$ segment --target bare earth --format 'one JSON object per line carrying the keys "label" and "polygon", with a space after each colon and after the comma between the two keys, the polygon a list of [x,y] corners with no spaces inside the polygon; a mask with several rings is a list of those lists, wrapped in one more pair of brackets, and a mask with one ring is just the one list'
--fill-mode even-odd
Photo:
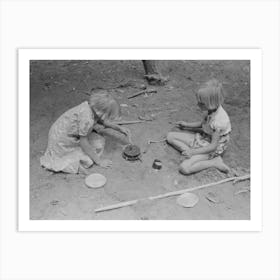
{"label": "bare earth", "polygon": [[[148,140],[156,140],[163,139],[168,131],[175,130],[174,123],[179,120],[198,120],[202,117],[196,105],[194,92],[200,84],[213,76],[223,82],[228,95],[224,106],[230,117],[233,129],[229,147],[224,157],[226,163],[237,170],[242,175],[250,172],[250,66],[248,61],[161,61],[159,65],[163,74],[169,76],[170,80],[166,86],[156,87],[157,93],[147,96],[142,95],[132,99],[127,99],[128,96],[138,91],[145,82],[143,78],[144,72],[141,61],[32,61],[30,71],[30,185],[30,219],[134,219],[148,220],[157,219],[196,219],[209,220],[234,219],[239,220],[250,219],[250,200],[249,181],[236,184],[228,183],[194,192],[200,197],[199,203],[193,208],[183,208],[175,203],[177,196],[153,201],[143,200],[134,206],[96,214],[93,209],[118,202],[146,197],[163,193],[193,187],[223,179],[227,177],[213,168],[190,176],[184,176],[178,173],[178,165],[182,159],[179,153],[165,143],[152,144],[147,153],[142,156],[142,161],[128,162],[122,158],[121,153],[126,142],[125,138],[107,129],[105,157],[113,160],[113,167],[107,170],[93,165],[90,171],[104,174],[108,180],[106,186],[100,189],[90,189],[83,184],[85,176],[50,172],[40,167],[39,160],[46,148],[48,132],[51,125],[62,113],[86,100],[88,96],[83,91],[98,87],[108,89],[122,105],[123,120],[136,120],[142,117],[154,117],[153,121],[127,126],[132,130],[134,143],[143,150]],[[154,159],[160,159],[163,164],[162,170],[156,171],[151,167]],[[217,196],[218,203],[211,202],[207,198],[211,192]],[[236,192],[245,189],[240,193]]]}

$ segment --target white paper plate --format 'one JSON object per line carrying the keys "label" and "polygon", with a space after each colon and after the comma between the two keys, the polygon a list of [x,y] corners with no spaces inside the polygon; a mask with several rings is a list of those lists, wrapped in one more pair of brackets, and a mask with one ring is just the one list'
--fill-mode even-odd
{"label": "white paper plate", "polygon": [[86,185],[91,188],[100,188],[105,186],[107,179],[102,174],[94,173],[86,177],[85,182]]}
{"label": "white paper plate", "polygon": [[181,205],[180,206],[189,208],[193,207],[198,203],[199,199],[200,198],[196,195],[192,193],[187,192],[187,193],[180,195],[177,199],[177,204]]}

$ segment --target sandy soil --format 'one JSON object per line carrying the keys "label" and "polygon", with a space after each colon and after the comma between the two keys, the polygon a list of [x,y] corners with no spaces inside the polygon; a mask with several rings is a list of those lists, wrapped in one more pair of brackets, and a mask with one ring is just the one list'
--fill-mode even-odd
{"label": "sandy soil", "polygon": [[[250,172],[250,66],[248,61],[162,61],[158,64],[163,74],[171,77],[167,86],[157,87],[157,93],[147,96],[140,96],[133,99],[127,99],[128,96],[138,91],[145,82],[143,78],[144,72],[141,61],[32,61],[30,70],[30,219],[207,219],[250,219],[250,190],[236,194],[241,189],[249,189],[249,181],[236,184],[229,183],[194,192],[200,197],[199,203],[193,208],[183,208],[176,204],[176,197],[153,201],[143,200],[136,205],[107,212],[95,213],[93,209],[110,204],[133,199],[142,198],[170,191],[183,189],[223,179],[225,175],[214,169],[210,169],[191,176],[184,176],[178,173],[178,165],[182,159],[179,153],[165,143],[152,144],[147,153],[143,155],[142,161],[132,162],[125,161],[121,154],[126,139],[107,129],[105,156],[113,160],[113,168],[105,169],[95,166],[90,171],[104,174],[108,180],[106,187],[99,189],[88,189],[84,183],[85,175],[72,175],[50,172],[40,167],[39,160],[46,148],[48,131],[53,122],[66,110],[79,104],[88,98],[84,91],[98,87],[108,89],[122,105],[123,120],[134,120],[140,117],[155,117],[153,121],[129,126],[133,134],[133,142],[143,149],[148,141],[162,139],[168,131],[175,130],[174,123],[179,120],[198,120],[202,117],[196,105],[194,92],[201,83],[212,77],[216,77],[224,83],[227,94],[225,108],[231,119],[233,129],[229,148],[224,157],[226,163],[237,170],[241,175]],[[156,171],[151,168],[154,159],[160,159],[163,164],[162,170]],[[208,193],[214,193],[218,199],[218,204],[207,200]]]}

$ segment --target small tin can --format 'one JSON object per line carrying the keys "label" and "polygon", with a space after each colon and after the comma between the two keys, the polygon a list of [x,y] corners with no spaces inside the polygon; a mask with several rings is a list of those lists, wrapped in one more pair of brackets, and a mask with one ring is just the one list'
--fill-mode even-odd
{"label": "small tin can", "polygon": [[162,162],[160,160],[156,159],[155,159],[152,166],[154,169],[160,170],[162,167]]}

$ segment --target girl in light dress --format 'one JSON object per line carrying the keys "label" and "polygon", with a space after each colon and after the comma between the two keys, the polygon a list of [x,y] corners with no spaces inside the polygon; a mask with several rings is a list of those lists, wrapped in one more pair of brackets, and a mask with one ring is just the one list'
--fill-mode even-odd
{"label": "girl in light dress", "polygon": [[104,149],[105,141],[103,137],[97,133],[92,132],[96,123],[101,124],[107,128],[111,128],[124,134],[130,138],[130,132],[128,129],[112,123],[112,121],[118,119],[120,115],[120,107],[116,100],[105,91],[101,91],[90,96],[89,101],[86,101],[75,107],[67,111],[58,118],[50,128],[48,136],[48,145],[45,153],[40,160],[41,165],[47,169],[56,172],[75,173],[87,173],[85,169],[91,167],[94,163],[102,167],[107,168],[112,165],[112,161],[107,159],[102,159],[101,156]]}
{"label": "girl in light dress", "polygon": [[177,125],[181,130],[185,130],[185,132],[169,132],[167,136],[167,142],[182,153],[186,158],[181,164],[179,169],[181,173],[186,175],[198,172],[211,167],[214,167],[227,174],[231,170],[223,161],[222,156],[227,148],[230,137],[231,125],[229,117],[222,105],[224,101],[224,91],[221,83],[215,79],[211,79],[202,86],[198,91],[196,95],[198,106],[201,111],[206,111],[207,113],[202,121],[192,122],[179,121]]}

